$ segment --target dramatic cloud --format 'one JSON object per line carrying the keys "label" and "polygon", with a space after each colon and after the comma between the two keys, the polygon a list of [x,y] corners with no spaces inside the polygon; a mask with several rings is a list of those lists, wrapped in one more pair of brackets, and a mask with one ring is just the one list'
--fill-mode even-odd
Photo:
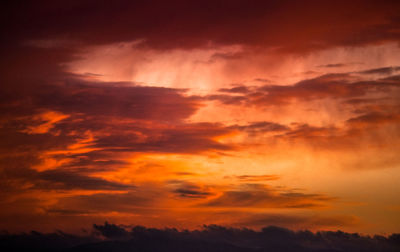
{"label": "dramatic cloud", "polygon": [[[73,232],[92,223],[110,222],[158,227],[193,228],[212,223],[229,226],[261,227],[270,224],[299,229],[340,228],[348,232],[381,233],[398,232],[400,227],[398,194],[400,137],[400,3],[396,1],[361,0],[349,1],[286,0],[256,1],[123,1],[85,0],[77,2],[47,1],[20,1],[4,4],[0,67],[0,201],[5,207],[0,209],[0,229],[15,231],[64,229]],[[211,226],[199,231],[159,230],[116,225],[95,225],[92,233],[83,239],[62,233],[50,234],[3,235],[5,243],[29,240],[26,246],[53,239],[65,245],[42,247],[51,250],[95,250],[121,246],[121,250],[132,249],[173,249],[190,250],[194,247],[239,251],[279,250],[283,236],[290,246],[287,250],[345,250],[349,248],[394,248],[393,238],[371,238],[344,233],[303,233],[271,228],[259,232]],[[271,234],[279,244],[264,244],[266,234]],[[153,241],[164,238],[160,247]]]}
{"label": "dramatic cloud", "polygon": [[[42,109],[53,110],[68,114],[73,114],[78,113],[93,116],[104,116],[123,117],[139,119],[176,120],[183,119],[191,115],[199,105],[195,100],[183,97],[178,90],[154,87],[147,87],[133,86],[129,83],[92,83],[77,79],[66,79],[62,85],[43,85],[38,89],[34,90],[28,97],[21,97],[21,99],[29,99],[30,103],[28,109]],[[23,107],[23,101],[16,100],[12,102]],[[7,100],[8,104],[12,101]],[[12,107],[7,109],[14,109]]]}
{"label": "dramatic cloud", "polygon": [[[392,78],[386,78],[375,80],[364,81],[356,78],[349,74],[346,73],[342,74],[331,74],[320,76],[316,78],[301,81],[292,85],[266,85],[252,90],[243,95],[211,95],[206,98],[213,100],[218,100],[225,104],[245,104],[261,106],[277,105],[278,106],[288,104],[295,101],[309,101],[323,99],[346,99],[359,97],[363,97],[373,92],[389,93],[393,89],[399,89],[399,82]],[[368,71],[379,71],[375,69]]]}

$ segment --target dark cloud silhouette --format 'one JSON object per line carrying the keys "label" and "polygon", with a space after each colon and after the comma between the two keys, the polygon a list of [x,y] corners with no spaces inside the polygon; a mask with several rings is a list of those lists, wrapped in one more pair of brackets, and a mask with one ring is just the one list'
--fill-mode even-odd
{"label": "dark cloud silhouette", "polygon": [[99,242],[99,238],[92,236],[79,236],[65,233],[61,231],[54,233],[50,233],[46,234],[34,231],[29,232],[31,233],[15,234],[10,234],[4,231],[0,236],[0,249],[3,251],[33,251],[37,252],[42,251],[59,251],[65,249],[74,247],[83,244]]}
{"label": "dark cloud silhouette", "polygon": [[296,228],[300,226],[307,225],[308,227],[317,228],[325,227],[335,228],[347,226],[353,226],[358,224],[359,222],[358,218],[351,216],[320,216],[315,214],[310,216],[295,215],[274,214],[262,213],[258,213],[250,215],[245,215],[238,219],[238,221],[233,225],[237,226],[242,227],[242,226],[249,227],[261,228],[265,226],[273,225],[278,226],[282,226],[288,228]]}
{"label": "dark cloud silhouette", "polygon": [[125,229],[121,227],[114,224],[110,224],[107,222],[105,222],[104,225],[99,225],[93,224],[93,228],[98,231],[99,231],[101,235],[107,238],[126,238],[130,236],[129,232]]}
{"label": "dark cloud silhouette", "polygon": [[313,251],[317,252],[334,251],[365,251],[369,252],[378,251],[398,251],[400,247],[399,234],[392,234],[388,237],[380,236],[364,236],[357,233],[348,233],[340,231],[321,231],[313,233],[307,230],[301,231],[295,231],[275,226],[264,227],[259,231],[248,229],[242,229],[212,225],[208,225],[199,230],[178,230],[173,228],[159,229],[136,226],[130,228],[107,223],[103,225],[93,225],[95,232],[89,235],[78,236],[61,232],[45,234],[33,231],[26,234],[12,234],[4,233],[0,235],[0,248],[4,251],[18,251],[22,250],[37,251],[68,251],[72,252],[85,251],[205,251],[239,251],[243,252],[270,251]]}

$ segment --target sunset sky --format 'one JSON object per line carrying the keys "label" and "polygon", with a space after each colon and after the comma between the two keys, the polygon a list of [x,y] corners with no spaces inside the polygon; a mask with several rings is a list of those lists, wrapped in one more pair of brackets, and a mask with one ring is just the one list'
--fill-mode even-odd
{"label": "sunset sky", "polygon": [[258,229],[272,224],[297,230],[340,230],[370,234],[391,234],[400,230],[400,1],[319,1],[270,0],[266,1],[90,1],[15,1],[2,8],[2,35],[0,46],[0,229],[15,232],[32,230],[51,231],[59,229],[73,232],[106,221],[118,224],[195,229],[207,224]]}

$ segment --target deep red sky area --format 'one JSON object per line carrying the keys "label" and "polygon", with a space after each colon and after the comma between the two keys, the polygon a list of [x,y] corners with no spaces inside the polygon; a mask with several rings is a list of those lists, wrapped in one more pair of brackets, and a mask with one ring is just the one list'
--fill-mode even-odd
{"label": "deep red sky area", "polygon": [[37,230],[48,231],[59,229],[75,232],[94,223],[108,221],[118,224],[157,227],[197,228],[205,224],[256,228],[273,225],[295,229],[326,230],[386,234],[400,231],[400,55],[400,1],[307,1],[14,1],[2,7],[0,75],[0,230],[19,231]]}

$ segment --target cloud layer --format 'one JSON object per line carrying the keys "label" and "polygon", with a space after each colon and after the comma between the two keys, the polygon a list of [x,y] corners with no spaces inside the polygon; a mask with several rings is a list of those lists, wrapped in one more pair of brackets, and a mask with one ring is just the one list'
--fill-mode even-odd
{"label": "cloud layer", "polygon": [[[97,1],[88,0],[74,3],[67,1],[17,2],[4,5],[4,37],[0,44],[0,138],[0,202],[6,206],[0,210],[0,228],[8,230],[37,230],[71,229],[107,219],[119,223],[137,223],[147,226],[193,228],[206,224],[260,228],[266,225],[278,225],[295,229],[327,229],[362,230],[368,233],[397,232],[400,225],[398,196],[400,129],[400,49],[400,4],[396,1],[257,1],[203,2],[173,1]],[[260,232],[211,226],[202,231],[184,232],[135,228],[132,232],[115,225],[94,226],[106,238],[131,238],[132,233],[171,235],[179,240],[186,234],[197,244],[210,241],[202,236],[215,232],[218,237],[212,244],[221,244],[221,249],[242,250],[242,246],[221,238],[223,233],[261,237],[266,232],[284,234],[300,250],[312,245],[313,249],[340,249],[340,245],[328,247],[333,237],[339,237],[339,245],[347,238],[362,248],[366,243],[392,247],[392,238],[370,238],[344,233],[325,233],[315,234],[267,229]],[[48,236],[37,233],[19,237],[3,236],[7,239],[34,239]],[[49,239],[64,239],[67,235],[51,234]],[[100,238],[89,236],[84,243]]]}

